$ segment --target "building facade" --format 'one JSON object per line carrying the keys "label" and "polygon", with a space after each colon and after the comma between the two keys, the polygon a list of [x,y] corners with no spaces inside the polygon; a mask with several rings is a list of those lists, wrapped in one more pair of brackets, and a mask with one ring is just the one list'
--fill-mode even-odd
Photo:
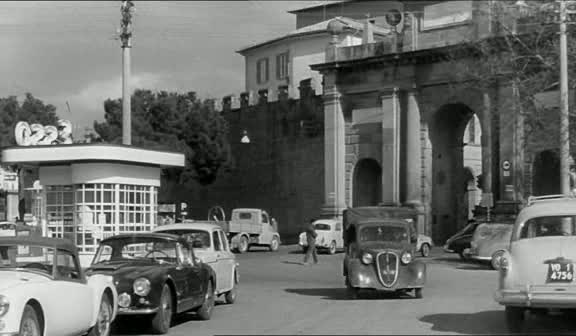
{"label": "building facade", "polygon": [[[483,201],[504,220],[516,212],[526,194],[524,153],[519,144],[523,136],[523,122],[514,104],[510,105],[516,93],[510,83],[502,82],[487,90],[478,89],[453,81],[454,61],[446,61],[446,55],[467,42],[493,37],[499,34],[490,16],[492,1],[457,1],[429,2],[405,2],[402,15],[413,29],[406,29],[399,42],[395,40],[350,47],[328,46],[325,63],[311,66],[323,74],[324,82],[325,130],[325,215],[338,215],[348,206],[384,204],[408,204],[418,207],[426,216],[426,225],[421,230],[431,235],[436,242],[441,243],[463,225],[470,214],[467,194],[469,185],[464,162],[464,148],[469,147],[463,134],[474,132],[469,126],[471,120],[477,120],[481,129],[481,168],[475,167],[483,177]],[[471,60],[464,54],[458,63]],[[340,30],[336,25],[333,35],[339,34]]]}
{"label": "building facade", "polygon": [[[244,48],[238,51],[245,59],[245,92],[251,92],[255,95],[262,90],[267,91],[269,101],[276,101],[279,93],[287,93],[289,97],[297,99],[299,95],[299,82],[308,78],[317,92],[322,92],[322,79],[320,74],[310,69],[309,65],[324,61],[324,48],[330,38],[327,29],[327,25],[331,21],[327,20],[300,28],[285,35]],[[345,28],[343,33],[339,37],[338,45],[344,46],[361,45],[366,22],[362,22],[343,17],[334,18],[341,22]],[[372,30],[374,38],[379,40],[390,32],[386,29],[373,25],[368,29]]]}

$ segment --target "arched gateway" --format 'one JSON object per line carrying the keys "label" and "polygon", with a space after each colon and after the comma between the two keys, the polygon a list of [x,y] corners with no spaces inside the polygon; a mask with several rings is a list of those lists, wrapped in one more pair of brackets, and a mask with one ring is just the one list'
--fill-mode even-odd
{"label": "arched gateway", "polygon": [[[365,202],[359,188],[354,188],[351,203],[346,188],[350,180],[357,182],[354,160],[359,157],[372,157],[381,163],[381,203],[411,205],[422,211],[427,224],[418,230],[433,237],[436,244],[443,244],[447,238],[465,224],[468,217],[466,191],[468,186],[463,161],[463,151],[468,142],[463,138],[467,123],[476,114],[482,130],[480,145],[476,149],[481,155],[481,169],[476,173],[482,176],[482,205],[490,210],[491,219],[510,220],[517,212],[525,194],[523,149],[519,146],[523,137],[522,118],[509,98],[515,94],[509,83],[503,82],[490,89],[479,89],[468,83],[453,82],[449,80],[453,66],[442,58],[446,51],[434,47],[416,52],[403,50],[401,56],[390,50],[390,41],[382,41],[369,48],[365,45],[346,47],[330,46],[327,51],[325,63],[311,66],[323,74],[324,92],[325,200],[324,215],[339,216],[343,208]],[[479,211],[475,213],[483,216],[487,212]],[[333,32],[336,41],[338,31]],[[362,120],[363,127],[356,126]],[[375,193],[367,191],[372,198]]]}

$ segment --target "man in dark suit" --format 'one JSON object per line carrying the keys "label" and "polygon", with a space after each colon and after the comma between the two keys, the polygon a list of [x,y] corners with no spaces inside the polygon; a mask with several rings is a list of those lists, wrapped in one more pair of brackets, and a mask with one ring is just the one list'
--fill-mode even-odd
{"label": "man in dark suit", "polygon": [[308,266],[308,260],[312,257],[315,265],[316,264],[318,263],[317,251],[316,246],[316,240],[317,234],[314,225],[315,219],[311,219],[309,224],[305,232],[306,232],[306,236],[308,248],[307,249],[303,264]]}

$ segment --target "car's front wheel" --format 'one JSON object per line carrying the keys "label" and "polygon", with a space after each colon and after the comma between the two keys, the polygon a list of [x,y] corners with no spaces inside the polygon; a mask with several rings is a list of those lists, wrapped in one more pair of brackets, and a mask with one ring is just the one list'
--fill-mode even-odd
{"label": "car's front wheel", "polygon": [[331,255],[335,254],[337,249],[336,244],[336,242],[334,241],[332,241],[329,248],[329,251],[328,251],[330,255]]}
{"label": "car's front wheel", "polygon": [[171,326],[173,310],[172,303],[172,294],[169,285],[165,284],[162,291],[160,300],[159,305],[159,310],[155,315],[152,321],[152,328],[154,333],[161,334],[167,334]]}
{"label": "car's front wheel", "polygon": [[279,247],[279,242],[278,237],[273,237],[271,242],[269,246],[269,250],[273,252],[278,251]]}
{"label": "car's front wheel", "polygon": [[206,291],[204,302],[201,307],[197,310],[197,314],[200,319],[203,320],[209,320],[211,317],[213,308],[215,304],[215,294],[213,286],[212,281],[208,281],[208,285]]}
{"label": "car's front wheel", "polygon": [[30,305],[26,305],[23,312],[22,318],[20,323],[19,336],[42,336],[41,329],[38,317],[36,312],[34,308]]}
{"label": "car's front wheel", "polygon": [[238,285],[237,275],[235,271],[234,276],[233,285],[232,289],[225,293],[225,301],[227,304],[231,304],[235,303],[237,296],[237,283]]}
{"label": "car's front wheel", "polygon": [[501,250],[494,253],[491,258],[491,266],[494,270],[498,270],[500,267],[502,258],[504,254],[504,251]]}
{"label": "car's front wheel", "polygon": [[506,318],[506,322],[509,332],[514,333],[521,333],[523,329],[523,326],[525,318],[525,309],[520,307],[516,307],[506,306],[505,310]]}
{"label": "car's front wheel", "polygon": [[113,311],[112,305],[108,296],[105,293],[102,298],[97,319],[96,323],[89,332],[88,336],[109,336],[111,332],[112,317]]}
{"label": "car's front wheel", "polygon": [[237,249],[238,254],[239,253],[243,253],[247,252],[249,248],[249,244],[248,239],[244,236],[243,235],[240,239],[239,245]]}

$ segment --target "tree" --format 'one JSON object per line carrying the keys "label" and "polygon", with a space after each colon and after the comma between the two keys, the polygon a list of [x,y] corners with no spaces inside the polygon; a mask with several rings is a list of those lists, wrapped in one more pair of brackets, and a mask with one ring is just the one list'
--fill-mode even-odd
{"label": "tree", "polygon": [[[15,138],[15,125],[20,121],[25,121],[31,124],[36,123],[44,125],[57,125],[58,118],[55,106],[47,104],[27,92],[21,104],[16,96],[11,96],[4,98],[0,98],[0,147],[4,147],[16,145]],[[24,174],[21,168],[15,167],[4,167],[18,173],[19,179],[19,217],[22,219],[26,211],[24,189]]]}
{"label": "tree", "polygon": [[[186,156],[186,167],[182,169],[169,169],[165,172],[169,177],[183,183],[193,180],[203,185],[207,185],[213,183],[221,172],[229,167],[230,159],[230,147],[227,140],[228,127],[227,123],[221,115],[215,111],[211,100],[201,100],[197,97],[195,92],[180,93],[163,91],[155,92],[148,90],[136,90],[132,97],[132,142],[135,146],[183,152]],[[99,135],[102,141],[113,143],[121,143],[122,137],[122,99],[108,99],[104,102],[105,122],[94,122],[94,129]]]}
{"label": "tree", "polygon": [[14,131],[15,125],[20,121],[25,121],[31,124],[36,123],[44,125],[57,125],[58,118],[55,106],[50,104],[46,104],[29,93],[26,93],[23,101],[20,103],[16,96],[12,96],[4,98],[0,98],[0,147],[12,146],[16,144],[15,140]]}
{"label": "tree", "polygon": [[[558,22],[553,5],[548,1],[536,1],[527,1],[530,12],[521,12],[514,1],[495,1],[491,9],[484,12],[485,16],[493,22],[498,32],[497,36],[461,44],[448,55],[448,59],[454,69],[451,73],[454,81],[459,86],[458,90],[472,88],[488,90],[501,86],[513,87],[516,93],[510,96],[507,102],[501,102],[500,107],[510,109],[517,105],[517,111],[524,119],[525,135],[523,139],[524,149],[535,151],[559,147],[559,115],[551,111],[546,102],[539,99],[541,93],[555,88],[559,80],[559,56]],[[569,64],[576,62],[576,35],[573,27],[569,27]],[[576,69],[569,68],[570,88],[576,87]]]}

